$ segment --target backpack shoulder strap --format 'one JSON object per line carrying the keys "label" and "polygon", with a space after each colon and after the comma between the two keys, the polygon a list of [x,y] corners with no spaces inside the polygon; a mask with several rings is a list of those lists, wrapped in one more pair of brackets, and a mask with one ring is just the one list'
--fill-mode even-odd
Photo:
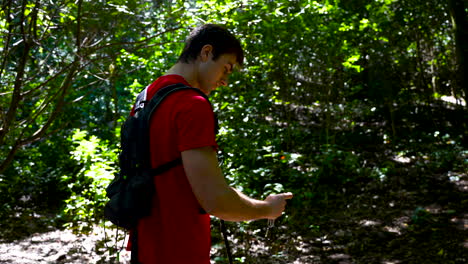
{"label": "backpack shoulder strap", "polygon": [[209,103],[209,100],[208,98],[203,92],[196,88],[190,87],[181,83],[177,83],[177,84],[170,85],[159,90],[156,93],[151,99],[148,103],[148,104],[144,109],[145,113],[144,113],[146,120],[147,123],[149,123],[152,114],[161,102],[169,95],[175,92],[183,90],[191,90],[195,91],[205,98]]}

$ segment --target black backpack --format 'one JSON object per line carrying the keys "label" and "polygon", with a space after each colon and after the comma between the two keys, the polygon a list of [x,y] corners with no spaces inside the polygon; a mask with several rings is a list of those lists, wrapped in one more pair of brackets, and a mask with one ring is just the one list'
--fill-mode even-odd
{"label": "black backpack", "polygon": [[150,160],[149,137],[150,118],[153,113],[160,103],[169,95],[175,92],[183,90],[193,90],[197,92],[209,101],[205,94],[198,89],[190,87],[180,83],[161,88],[148,102],[146,96],[147,88],[142,91],[138,96],[134,108],[134,115],[128,117],[121,128],[121,150],[119,156],[119,160],[120,170],[113,180],[106,189],[109,200],[106,204],[104,210],[104,217],[116,225],[127,229],[131,229],[137,225],[139,219],[150,215],[152,198],[155,193],[155,187],[153,183],[153,177],[166,171],[182,163],[181,158],[172,161],[162,165],[157,168],[152,168]]}

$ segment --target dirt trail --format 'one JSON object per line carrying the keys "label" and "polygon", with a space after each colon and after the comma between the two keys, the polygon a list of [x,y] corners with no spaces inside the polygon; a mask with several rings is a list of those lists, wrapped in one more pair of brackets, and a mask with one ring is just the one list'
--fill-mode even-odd
{"label": "dirt trail", "polygon": [[[88,263],[110,263],[115,260],[115,254],[111,256],[105,251],[104,247],[100,248],[96,246],[104,241],[105,237],[103,228],[96,227],[91,235],[75,235],[69,230],[57,230],[44,233],[37,233],[27,238],[9,243],[0,243],[0,263],[34,264],[41,263],[75,263],[79,264]],[[123,249],[120,254],[120,263],[128,263],[131,255]],[[114,245],[114,240],[107,245]],[[110,230],[107,230],[107,236],[109,236]],[[123,244],[120,241],[119,245]]]}

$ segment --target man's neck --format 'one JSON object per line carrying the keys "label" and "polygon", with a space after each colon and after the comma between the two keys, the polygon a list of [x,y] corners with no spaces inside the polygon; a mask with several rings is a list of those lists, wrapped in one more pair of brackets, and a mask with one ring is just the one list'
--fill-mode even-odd
{"label": "man's neck", "polygon": [[191,63],[184,63],[178,62],[170,68],[166,73],[165,75],[175,74],[178,75],[182,76],[192,87],[199,87],[198,78],[196,69],[195,64]]}

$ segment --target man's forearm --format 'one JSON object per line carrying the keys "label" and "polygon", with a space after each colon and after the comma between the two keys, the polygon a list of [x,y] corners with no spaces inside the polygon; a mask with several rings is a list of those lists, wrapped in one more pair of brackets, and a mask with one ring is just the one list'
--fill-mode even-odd
{"label": "man's forearm", "polygon": [[270,212],[270,208],[266,202],[254,199],[247,196],[234,188],[230,188],[218,198],[217,205],[211,213],[213,215],[227,221],[243,221],[260,219],[264,218],[268,218]]}
{"label": "man's forearm", "polygon": [[263,201],[257,200],[249,197],[228,185],[217,163],[217,158],[216,154],[211,147],[204,147],[202,148],[189,150],[182,152],[182,159],[187,178],[198,201],[205,211],[212,215],[228,221],[239,221],[254,220],[263,218],[274,219],[280,216],[284,210],[286,203],[285,199],[292,199],[292,194],[288,193],[284,194],[270,195]]}

